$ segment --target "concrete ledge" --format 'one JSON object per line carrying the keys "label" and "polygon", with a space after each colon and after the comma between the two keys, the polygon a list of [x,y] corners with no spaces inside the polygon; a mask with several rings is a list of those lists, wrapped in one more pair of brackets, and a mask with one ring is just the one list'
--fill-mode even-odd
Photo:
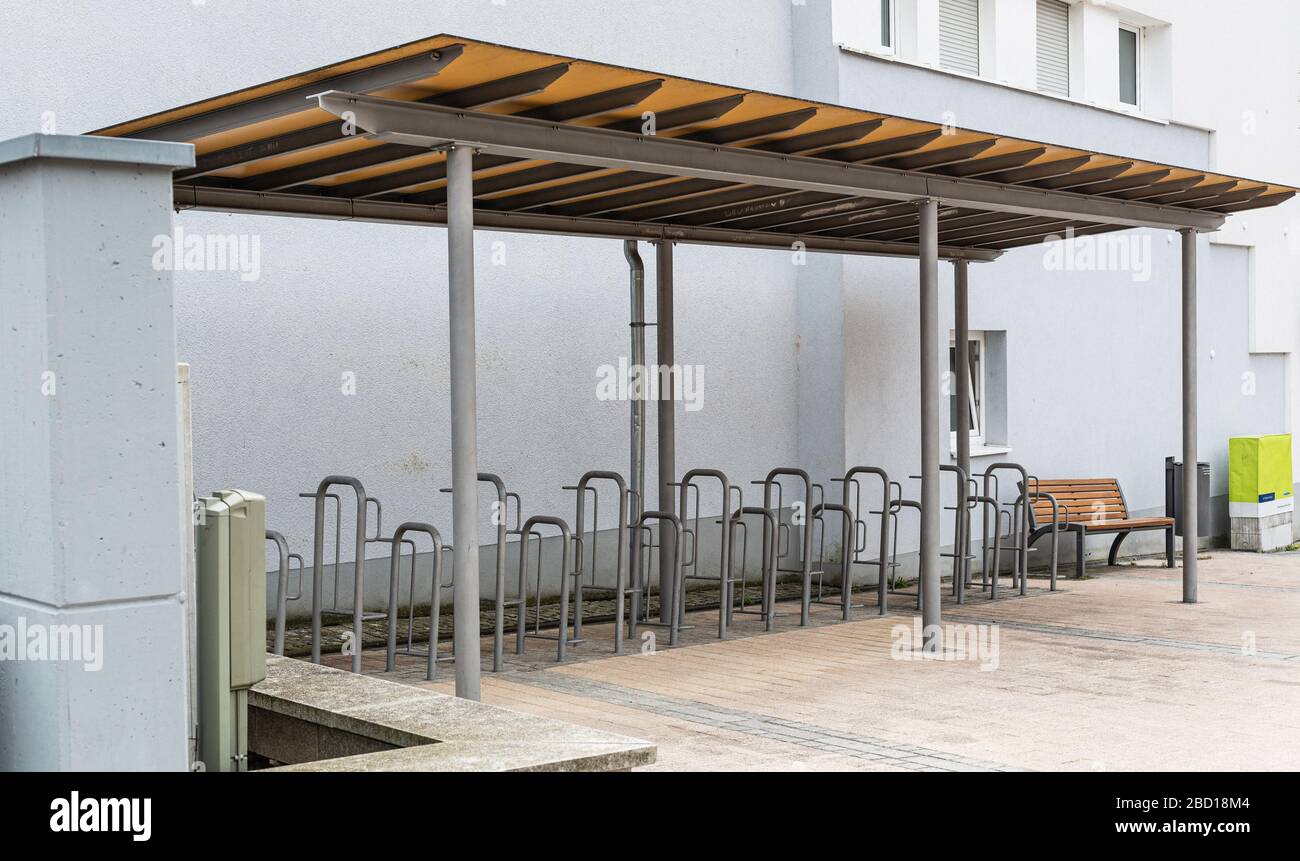
{"label": "concrete ledge", "polygon": [[49,135],[36,133],[0,142],[0,165],[40,158],[106,162],[169,167],[192,167],[196,164],[193,144],[81,135]]}
{"label": "concrete ledge", "polygon": [[[626,770],[655,762],[656,746],[644,741],[444,695],[429,690],[285,658],[268,656],[267,679],[250,691],[249,708],[268,717],[257,722],[268,728],[298,721],[328,730],[327,735],[356,737],[390,749],[286,765],[274,771],[599,771]],[[278,746],[272,738],[258,739],[256,724],[250,727],[250,751],[275,756],[258,747],[262,743]]]}

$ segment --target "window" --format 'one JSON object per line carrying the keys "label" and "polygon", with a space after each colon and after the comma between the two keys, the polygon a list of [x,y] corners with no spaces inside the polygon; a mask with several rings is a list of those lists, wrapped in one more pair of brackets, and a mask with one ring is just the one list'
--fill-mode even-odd
{"label": "window", "polygon": [[1069,96],[1069,5],[1061,0],[1037,0],[1036,44],[1037,48],[1037,88],[1041,92],[1064,96]]}
{"label": "window", "polygon": [[[983,332],[970,332],[967,344],[970,369],[970,384],[968,390],[968,410],[970,419],[968,429],[972,443],[976,445],[983,445],[986,439],[985,430],[985,340]],[[954,381],[949,394],[952,445],[955,450],[957,427],[957,356],[955,343],[950,335],[949,362],[950,379]]]}
{"label": "window", "polygon": [[1119,103],[1137,108],[1139,104],[1140,81],[1139,80],[1141,30],[1127,25],[1121,25],[1118,32],[1119,46]]}
{"label": "window", "polygon": [[980,71],[979,54],[979,0],[940,0],[939,11],[939,56],[941,68],[978,76]]}
{"label": "window", "polygon": [[880,42],[882,47],[893,50],[895,42],[895,29],[894,0],[880,0]]}

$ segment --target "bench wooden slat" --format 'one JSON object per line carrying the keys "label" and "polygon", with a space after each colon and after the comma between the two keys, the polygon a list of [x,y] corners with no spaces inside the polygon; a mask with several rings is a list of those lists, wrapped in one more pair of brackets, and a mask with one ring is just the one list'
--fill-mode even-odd
{"label": "bench wooden slat", "polygon": [[[1117,478],[1096,478],[1092,479],[1056,479],[1040,480],[1036,486],[1038,492],[1050,494],[1058,503],[1058,515],[1063,522],[1080,523],[1095,529],[1108,528],[1109,524],[1126,521],[1128,517],[1128,511]],[[1036,524],[1040,525],[1050,521],[1052,516],[1052,505],[1050,501],[1041,498],[1032,500],[1031,507]]]}

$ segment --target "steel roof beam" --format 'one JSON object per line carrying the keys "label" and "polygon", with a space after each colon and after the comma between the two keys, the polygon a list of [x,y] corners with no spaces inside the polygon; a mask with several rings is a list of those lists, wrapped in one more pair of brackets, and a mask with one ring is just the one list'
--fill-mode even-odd
{"label": "steel roof beam", "polygon": [[[742,103],[745,95],[739,94],[660,112],[657,117],[656,130],[662,133],[724,116]],[[341,196],[374,196],[390,192],[398,192],[402,188],[442,179],[431,167],[423,176],[417,170],[408,175],[387,174],[368,181],[360,194],[347,187],[337,187],[331,193]],[[599,172],[601,169],[583,165],[543,165],[509,174],[517,180],[512,189],[523,193],[542,183]],[[445,200],[445,190],[439,189],[421,193],[411,198],[411,202],[435,205]],[[633,124],[631,130],[640,129],[641,119],[615,121],[603,128],[626,131],[628,124]],[[486,179],[476,180],[476,197],[492,192],[482,190]],[[527,161],[529,159],[512,158],[499,161],[496,165]],[[493,185],[487,187],[495,191],[506,190]],[[564,192],[551,190],[557,195]],[[475,165],[483,161],[481,156]]]}
{"label": "steel roof beam", "polygon": [[942,129],[934,129],[877,141],[869,141],[863,143],[822,153],[822,157],[834,160],[854,163],[913,152],[920,149],[942,135]]}
{"label": "steel roof beam", "polygon": [[[295,186],[319,181],[405,157],[427,154],[428,147],[384,143],[380,145],[310,162],[293,167],[257,175],[239,183],[239,187],[262,191],[282,190]],[[461,109],[479,109],[542,92],[567,72],[570,65],[560,63],[438,94],[410,103]],[[336,122],[337,135],[341,140],[345,135]]]}
{"label": "steel roof beam", "polygon": [[1074,190],[1113,179],[1133,167],[1134,162],[1122,162],[1117,164],[1102,166],[1036,181],[1027,184],[1033,187],[1057,191]]}
{"label": "steel roof beam", "polygon": [[1130,189],[1112,194],[1114,197],[1127,200],[1146,200],[1187,190],[1204,181],[1205,175],[1195,175],[1189,177],[1153,183],[1149,186]]}
{"label": "steel roof beam", "polygon": [[1098,233],[1112,232],[1122,228],[1115,225],[1100,225],[1074,220],[1044,220],[1038,224],[1018,231],[1001,233],[995,238],[970,243],[974,247],[1016,247],[1037,242],[1049,241],[1054,238],[1065,239],[1067,229],[1073,229],[1073,236],[1082,236]]}
{"label": "steel roof beam", "polygon": [[807,108],[771,116],[766,116],[746,121],[686,134],[678,139],[735,146],[769,137],[774,134],[790,131],[807,122],[817,115],[817,108]]}
{"label": "steel roof beam", "polygon": [[[621,171],[579,180],[574,182],[515,195],[503,196],[480,202],[481,207],[496,210],[533,210],[578,200],[609,192],[652,183],[667,184],[673,178],[660,173]],[[420,204],[436,204],[438,200],[422,195],[406,198],[410,202]],[[597,173],[606,168],[594,168],[583,173]]]}
{"label": "steel roof beam", "polygon": [[717,226],[725,225],[733,229],[766,229],[796,222],[805,218],[831,214],[840,207],[851,208],[860,198],[853,198],[840,195],[815,192],[792,192],[776,200],[767,200],[741,206],[729,207],[715,213],[707,219],[697,222],[702,225]]}
{"label": "steel roof beam", "polygon": [[[715,203],[712,195],[706,199],[697,193],[686,196],[685,202],[672,203],[683,196],[667,187],[668,191],[661,200],[653,202],[664,204],[663,213],[646,217],[651,219],[704,212],[713,207],[731,207],[740,202],[778,198],[791,195],[789,190],[739,186],[726,190],[727,184],[722,182]],[[770,152],[807,155],[849,140],[859,139],[880,126],[881,121],[874,120],[868,122],[803,134],[755,145],[753,149]],[[695,223],[707,223],[703,220]]]}
{"label": "steel roof beam", "polygon": [[[915,215],[899,217],[872,222],[869,232],[857,232],[844,235],[893,241],[895,236],[907,236],[915,232],[918,219]],[[940,231],[1000,222],[1007,219],[1007,213],[979,211],[955,210],[946,218],[941,211],[939,221]]]}
{"label": "steel roof beam", "polygon": [[836,212],[816,217],[810,216],[792,224],[798,231],[823,235],[828,237],[845,238],[855,234],[863,229],[864,224],[874,223],[877,218],[893,218],[894,214],[915,211],[916,207],[909,202],[900,203],[896,201],[867,198],[860,198],[850,207],[840,207]]}
{"label": "steel roof beam", "polygon": [[907,200],[934,198],[953,206],[1137,226],[1217,230],[1224,216],[1212,213],[1042,189],[995,184],[978,180],[913,173],[868,165],[831,163],[822,158],[784,155],[696,142],[611,132],[607,130],[456,110],[349,93],[331,92],[318,95],[320,107],[338,116],[351,112],[360,127],[396,143],[430,145],[454,142],[493,154],[590,165],[696,179],[705,182],[724,182]]}
{"label": "steel roof beam", "polygon": [[[476,209],[474,215],[475,228],[514,232],[678,242],[708,245],[789,250],[802,242],[807,251],[874,256],[917,257],[916,245],[843,240],[793,234],[762,233],[711,228],[685,228],[668,224],[550,216],[515,212],[495,212]],[[446,225],[446,207],[377,200],[355,200],[279,192],[267,193],[236,189],[186,185],[174,188],[174,201],[176,208],[435,226]],[[945,259],[994,260],[1001,254],[997,250],[941,247],[938,254]]]}
{"label": "steel roof beam", "polygon": [[[663,87],[663,78],[592,94],[521,112],[518,116],[557,122],[574,121],[636,106]],[[386,174],[373,178],[324,189],[323,193],[347,197],[368,197],[394,192],[406,187],[442,180],[446,174],[444,161],[439,163]],[[475,173],[522,161],[514,158],[486,157],[475,160]],[[476,179],[474,189],[476,197],[488,192],[483,187],[493,179]],[[573,166],[566,166],[570,171],[559,176],[574,175]],[[575,172],[582,172],[590,169],[580,168]]]}
{"label": "steel roof beam", "polygon": [[883,124],[883,120],[875,119],[798,135],[755,145],[754,149],[770,152],[788,154],[800,153],[805,154],[859,140],[877,129]]}
{"label": "steel roof beam", "polygon": [[1089,155],[1057,160],[991,174],[981,174],[981,178],[987,181],[1006,183],[1025,183],[1037,180],[1048,179],[1069,174],[1090,162],[1093,157]]}
{"label": "steel roof beam", "polygon": [[888,159],[873,159],[868,163],[881,167],[907,171],[920,170],[934,170],[946,166],[966,163],[997,143],[997,139],[987,139],[950,147],[946,147]]}
{"label": "steel roof beam", "polygon": [[1273,206],[1283,203],[1295,196],[1296,192],[1292,190],[1288,190],[1264,195],[1256,196],[1245,202],[1215,205],[1208,209],[1218,213],[1231,213]]}
{"label": "steel roof beam", "polygon": [[1152,184],[1161,182],[1172,173],[1171,169],[1166,168],[1137,174],[1132,174],[1107,180],[1088,183],[1086,187],[1086,193],[1093,194],[1105,195],[1136,188],[1144,188]]}
{"label": "steel roof beam", "polygon": [[974,159],[963,162],[935,167],[936,172],[951,176],[974,177],[986,177],[987,175],[1023,166],[1046,153],[1046,146],[1031,149],[980,159]]}
{"label": "steel roof beam", "polygon": [[122,136],[162,141],[185,142],[254,123],[311,110],[312,105],[307,99],[326,90],[346,90],[358,92],[369,92],[386,89],[437,75],[464,52],[464,46],[456,43],[434,51],[313,82],[259,98],[138,130]]}
{"label": "steel roof beam", "polygon": [[988,248],[994,246],[1000,249],[1010,249],[1033,245],[1039,245],[1053,237],[1059,240],[1064,239],[1065,228],[1073,227],[1073,236],[1077,237],[1108,233],[1123,229],[1114,225],[1099,225],[1076,222],[1070,222],[1057,229],[1035,234],[1031,236],[1014,239],[1003,239],[985,244],[977,244],[971,247],[978,248]]}
{"label": "steel roof beam", "polygon": [[[700,198],[708,191],[733,188],[719,192],[724,203],[742,200],[778,196],[787,191],[779,189],[760,189],[755,191],[749,186],[742,187],[746,192],[729,183],[719,182],[708,187],[694,183],[684,190],[677,188],[675,183],[657,187],[664,189],[661,197],[638,190],[629,192],[638,207],[662,204],[664,214],[649,216],[625,214],[635,220],[649,220],[668,216],[675,205],[680,213],[698,212],[710,205]],[[815,117],[816,109],[806,109],[768,118],[738,123],[706,131],[689,134],[676,139],[735,145],[768,137],[774,133],[791,130]],[[831,138],[824,131],[805,135],[798,135],[778,141],[782,152],[801,153],[800,146],[806,144],[808,152],[824,147]],[[591,169],[580,169],[561,172],[563,176],[579,175]],[[420,197],[419,203],[438,203],[432,194]],[[575,204],[573,206],[590,206],[600,202],[600,200]],[[838,135],[844,134],[841,129],[832,129]],[[533,169],[544,172],[548,166]],[[611,209],[624,208],[615,204]],[[685,199],[685,203],[671,203]],[[858,124],[878,126],[877,122],[873,124]],[[579,212],[565,214],[585,214]]]}
{"label": "steel roof beam", "polygon": [[662,88],[665,79],[655,79],[575,98],[523,111],[516,115],[553,122],[570,122],[599,116],[614,111],[627,109],[636,106]]}
{"label": "steel roof beam", "polygon": [[1215,198],[1222,194],[1231,190],[1240,184],[1238,180],[1228,180],[1226,181],[1197,186],[1177,194],[1171,194],[1154,200],[1153,202],[1178,205],[1187,205]]}

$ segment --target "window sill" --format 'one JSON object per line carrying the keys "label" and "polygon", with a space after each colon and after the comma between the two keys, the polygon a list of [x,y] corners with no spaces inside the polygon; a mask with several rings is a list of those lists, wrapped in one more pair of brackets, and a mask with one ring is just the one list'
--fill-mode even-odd
{"label": "window sill", "polygon": [[[1009,445],[989,444],[972,444],[970,451],[971,458],[975,458],[997,456],[1010,454],[1013,450]],[[950,447],[950,456],[954,461],[957,456],[956,447]]]}

